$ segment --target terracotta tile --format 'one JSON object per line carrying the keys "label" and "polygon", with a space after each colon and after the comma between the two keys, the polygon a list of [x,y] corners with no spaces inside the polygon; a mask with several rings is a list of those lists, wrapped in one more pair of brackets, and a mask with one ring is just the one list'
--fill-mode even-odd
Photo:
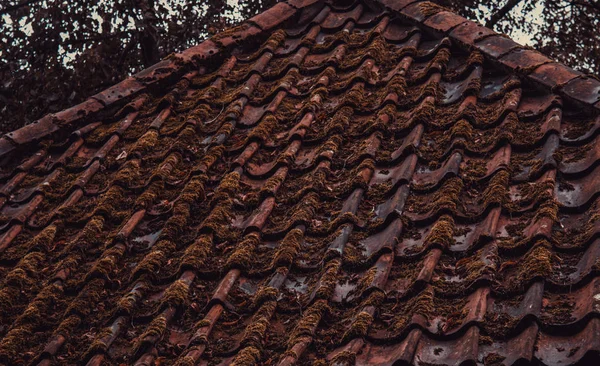
{"label": "terracotta tile", "polygon": [[582,76],[583,74],[565,65],[555,62],[544,64],[535,69],[529,76],[533,80],[540,83],[549,88],[553,88],[564,84],[576,77]]}
{"label": "terracotta tile", "polygon": [[393,10],[398,11],[402,10],[404,8],[413,3],[420,2],[422,1],[420,0],[379,0],[380,3]]}
{"label": "terracotta tile", "polygon": [[248,21],[254,23],[263,30],[267,31],[272,29],[282,23],[296,15],[296,9],[284,2],[279,2],[273,7],[268,9],[264,12],[259,14],[254,17],[249,19]]}
{"label": "terracotta tile", "polygon": [[320,0],[287,0],[287,4],[288,4],[296,8],[303,8],[320,2]]}
{"label": "terracotta tile", "polygon": [[210,40],[221,46],[225,48],[230,48],[237,45],[243,43],[246,38],[256,36],[262,32],[262,30],[255,26],[248,23],[242,23],[241,25],[230,30],[226,33],[222,33],[215,35]]}
{"label": "terracotta tile", "polygon": [[118,102],[135,94],[139,92],[146,87],[135,79],[130,77],[115,85],[93,96],[93,98],[101,102],[104,106],[109,106],[116,102]]}
{"label": "terracotta tile", "polygon": [[468,46],[474,46],[476,42],[484,37],[491,35],[495,35],[497,33],[487,28],[482,26],[472,21],[469,21],[459,25],[451,31],[449,35],[454,39]]}
{"label": "terracotta tile", "polygon": [[219,48],[213,41],[209,39],[204,41],[199,45],[189,48],[174,56],[181,58],[185,62],[200,62],[208,59],[215,56],[219,53]]}
{"label": "terracotta tile", "polygon": [[522,46],[510,39],[501,35],[492,35],[481,40],[475,43],[475,48],[481,51],[485,54],[495,58],[502,56],[515,49],[522,48]]}
{"label": "terracotta tile", "polygon": [[26,144],[47,136],[59,130],[59,127],[54,122],[54,116],[48,115],[41,119],[25,126],[15,131],[7,133],[6,136],[11,140],[18,145]]}
{"label": "terracotta tile", "polygon": [[597,103],[600,99],[600,82],[596,79],[589,77],[584,76],[582,77],[576,78],[566,83],[560,90],[568,97],[576,100],[586,104],[593,104]]}
{"label": "terracotta tile", "polygon": [[446,32],[468,20],[454,13],[447,11],[442,11],[426,19],[423,23],[426,26],[430,27],[439,32]]}
{"label": "terracotta tile", "polygon": [[551,60],[539,52],[527,49],[515,49],[504,55],[499,58],[499,62],[506,66],[514,69],[518,71],[522,71],[528,74],[532,72],[536,68],[541,65],[547,63],[551,62]]}

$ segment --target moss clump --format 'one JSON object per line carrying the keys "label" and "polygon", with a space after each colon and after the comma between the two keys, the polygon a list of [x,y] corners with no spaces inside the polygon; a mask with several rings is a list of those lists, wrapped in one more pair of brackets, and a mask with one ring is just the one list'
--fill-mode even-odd
{"label": "moss clump", "polygon": [[138,159],[131,159],[124,163],[115,176],[114,181],[115,184],[119,184],[124,187],[127,188],[131,187],[133,183],[138,181],[139,179],[141,165],[141,161]]}
{"label": "moss clump", "polygon": [[73,315],[78,315],[82,317],[89,316],[94,310],[93,304],[97,304],[105,295],[104,280],[96,278],[88,282],[66,309],[64,316]]}
{"label": "moss clump", "polygon": [[240,366],[250,366],[257,365],[259,362],[261,357],[261,353],[259,349],[251,346],[252,347],[247,347],[241,350],[236,356],[231,365]]}
{"label": "moss clump", "polygon": [[[102,234],[105,223],[104,217],[100,215],[96,215],[89,219],[81,232],[72,240],[68,242],[60,252],[59,256],[60,258],[71,257],[75,248],[84,253],[91,247],[99,245],[103,240],[104,238]],[[57,267],[59,271],[63,267],[59,265]]]}
{"label": "moss clump", "polygon": [[369,312],[361,311],[354,319],[350,327],[344,334],[342,337],[342,342],[348,342],[354,338],[367,336],[366,335],[369,327],[373,321],[373,317]]}
{"label": "moss clump", "polygon": [[410,196],[407,202],[407,207],[410,212],[421,213],[426,213],[434,210],[439,212],[440,210],[445,209],[453,213],[457,212],[460,204],[459,195],[463,188],[463,181],[458,177],[454,177],[447,180],[439,190],[434,193],[432,200],[427,200],[428,197]]}
{"label": "moss clump", "polygon": [[147,131],[144,135],[140,137],[131,150],[131,155],[138,156],[142,157],[145,156],[152,151],[158,146],[161,146],[158,142],[159,135],[158,131],[152,129]]}
{"label": "moss clump", "polygon": [[166,330],[167,326],[167,318],[165,313],[163,313],[158,316],[152,320],[144,332],[140,336],[136,342],[134,346],[134,354],[139,354],[145,345],[161,338]]}
{"label": "moss clump", "polygon": [[261,350],[269,324],[277,306],[277,301],[266,301],[255,314],[247,327],[246,327],[243,338],[242,343],[245,347],[255,347]]}
{"label": "moss clump", "polygon": [[120,221],[125,218],[127,212],[121,210],[121,206],[125,200],[125,195],[124,190],[121,186],[114,185],[109,188],[107,192],[102,195],[98,204],[93,212],[93,215],[101,215],[108,219],[112,221]]}
{"label": "moss clump", "polygon": [[328,262],[325,268],[325,273],[321,277],[319,282],[319,286],[315,294],[315,298],[328,300],[332,296],[336,285],[338,281],[338,274],[341,267],[341,260],[337,258],[329,262]]}
{"label": "moss clump", "polygon": [[489,353],[483,358],[483,362],[485,366],[499,366],[503,364],[502,362],[505,360],[505,357],[500,355],[496,353]]}
{"label": "moss clump", "polygon": [[81,324],[82,320],[80,316],[75,315],[71,315],[66,318],[62,321],[54,332],[55,335],[61,335],[67,337]]}
{"label": "moss clump", "polygon": [[279,290],[273,287],[266,286],[268,287],[261,287],[257,293],[256,294],[253,300],[253,307],[257,307],[261,304],[265,302],[272,301],[276,301],[279,294]]}
{"label": "moss clump", "polygon": [[287,174],[275,174],[267,179],[267,180],[258,192],[252,192],[246,196],[245,200],[250,206],[255,206],[265,199],[266,197],[275,195],[275,194],[285,179]]}
{"label": "moss clump", "polygon": [[142,282],[137,282],[131,290],[119,299],[117,306],[118,312],[123,312],[130,315],[133,312],[137,305],[137,303],[146,290],[146,285]]}
{"label": "moss clump", "polygon": [[252,140],[266,141],[268,140],[279,123],[276,117],[271,114],[267,114],[256,127],[251,130],[247,137],[247,141]]}
{"label": "moss clump", "polygon": [[405,329],[413,315],[418,314],[422,315],[428,319],[434,308],[434,295],[433,288],[429,287],[417,296],[409,300],[403,307],[402,311],[399,311],[397,316],[394,319],[392,326],[392,331],[402,331]]}
{"label": "moss clump", "polygon": [[433,226],[430,232],[427,236],[424,241],[425,246],[437,244],[447,248],[451,246],[455,243],[454,234],[455,225],[453,217],[449,215],[442,215],[438,220]]}
{"label": "moss clump", "polygon": [[506,203],[510,201],[508,194],[508,190],[510,179],[510,174],[507,170],[503,169],[494,175],[487,185],[487,186],[483,193],[482,199],[485,206],[495,205],[502,206]]}
{"label": "moss clump", "polygon": [[210,148],[204,156],[200,159],[198,164],[201,168],[200,171],[205,172],[220,158],[222,157],[225,150],[225,145],[218,145]]}
{"label": "moss clump", "polygon": [[175,281],[166,289],[161,302],[161,307],[166,307],[166,306],[178,308],[182,308],[188,301],[189,285],[186,281],[179,279]]}
{"label": "moss clump", "polygon": [[260,242],[260,233],[252,232],[245,236],[245,238],[236,246],[234,251],[227,260],[225,267],[230,269],[233,268],[237,268],[245,270],[249,270],[255,262],[255,253],[258,246]]}
{"label": "moss clump", "polygon": [[520,288],[525,288],[528,282],[537,277],[547,278],[551,274],[553,269],[552,264],[552,260],[554,257],[551,244],[545,239],[539,239],[533,246],[533,247],[521,262],[519,266],[516,279],[513,283]]}
{"label": "moss clump", "polygon": [[116,245],[106,251],[102,258],[95,263],[91,270],[86,276],[85,281],[86,281],[93,277],[97,276],[106,279],[110,279],[113,273],[117,268],[117,264],[120,258],[124,255],[126,248],[122,245]]}
{"label": "moss clump", "polygon": [[163,266],[170,253],[176,252],[176,247],[175,243],[169,240],[160,240],[153,246],[153,250],[145,256],[135,268],[132,273],[131,278],[133,279],[138,277],[143,274],[146,274],[155,277]]}
{"label": "moss clump", "polygon": [[135,210],[145,209],[146,210],[150,209],[156,200],[160,193],[164,191],[165,185],[163,180],[159,180],[151,183],[145,191],[138,196],[135,202],[134,207]]}
{"label": "moss clump", "polygon": [[321,299],[314,302],[303,314],[303,316],[299,321],[293,330],[287,343],[288,345],[288,350],[301,340],[306,337],[312,338],[314,336],[314,332],[322,318],[329,310],[329,306],[326,300]]}
{"label": "moss clump", "polygon": [[208,234],[202,234],[189,246],[185,250],[180,266],[180,272],[186,269],[200,270],[200,269],[204,268],[206,261],[208,257],[212,251],[212,235]]}
{"label": "moss clump", "polygon": [[350,366],[355,364],[356,362],[356,356],[355,352],[347,351],[348,350],[340,352],[331,360],[331,365],[342,366]]}
{"label": "moss clump", "polygon": [[270,268],[282,267],[283,266],[288,267],[292,265],[301,247],[303,240],[304,236],[304,232],[301,230],[296,228],[287,233],[283,240],[281,242],[278,249],[275,253]]}

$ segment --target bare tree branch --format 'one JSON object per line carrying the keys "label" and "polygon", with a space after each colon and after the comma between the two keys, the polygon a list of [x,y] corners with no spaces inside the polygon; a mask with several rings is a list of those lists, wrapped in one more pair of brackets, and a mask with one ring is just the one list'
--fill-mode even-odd
{"label": "bare tree branch", "polygon": [[490,17],[490,19],[485,23],[486,27],[491,28],[507,14],[517,5],[522,1],[520,0],[509,0],[506,4]]}

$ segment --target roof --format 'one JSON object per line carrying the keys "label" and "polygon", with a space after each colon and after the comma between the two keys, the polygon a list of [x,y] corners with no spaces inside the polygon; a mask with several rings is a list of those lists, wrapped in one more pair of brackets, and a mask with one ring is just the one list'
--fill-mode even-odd
{"label": "roof", "polygon": [[70,109],[49,116],[0,138],[1,179],[0,202],[0,362],[11,364],[244,364],[460,364],[511,365],[517,362],[558,365],[598,361],[600,346],[600,256],[598,188],[600,82],[429,2],[290,0],[132,77]]}

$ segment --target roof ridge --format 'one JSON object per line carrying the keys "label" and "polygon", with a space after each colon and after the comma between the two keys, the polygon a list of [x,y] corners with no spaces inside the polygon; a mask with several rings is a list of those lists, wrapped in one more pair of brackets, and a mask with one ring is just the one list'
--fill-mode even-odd
{"label": "roof ridge", "polygon": [[[0,158],[19,147],[53,134],[65,133],[65,128],[113,107],[122,106],[131,101],[133,97],[149,90],[172,84],[173,80],[181,77],[193,68],[197,69],[226,57],[225,52],[242,42],[263,37],[271,30],[292,18],[301,17],[304,11],[319,10],[327,4],[349,2],[345,0],[285,0],[236,26],[223,31],[197,45],[178,53],[171,54],[158,63],[135,74],[91,97],[79,104],[56,113],[50,113],[36,121],[6,134],[0,138]],[[493,61],[542,88],[558,94],[570,100],[600,110],[600,81],[596,77],[579,72],[536,51],[515,42],[506,36],[465,18],[448,9],[429,1],[417,0],[362,0],[368,3],[378,4],[433,33],[446,36],[468,50],[476,49]]]}
{"label": "roof ridge", "polygon": [[322,1],[318,0],[308,1],[292,0],[278,3],[274,6],[251,18],[243,21],[237,26],[229,28],[198,44],[179,53],[172,53],[157,63],[88,98],[81,103],[56,113],[50,113],[35,121],[0,137],[0,159],[17,148],[49,136],[53,134],[64,134],[67,126],[72,130],[74,125],[93,116],[101,115],[104,111],[127,104],[136,96],[150,90],[172,84],[174,80],[183,77],[189,70],[202,68],[206,64],[215,62],[226,57],[226,52],[235,46],[253,39],[258,39],[266,35],[269,31],[296,16],[305,8]]}
{"label": "roof ridge", "polygon": [[465,18],[448,9],[430,1],[416,0],[365,0],[378,3],[399,14],[408,21],[421,25],[424,29],[437,34],[446,36],[468,50],[478,50],[490,59],[496,61],[506,69],[533,82],[534,85],[558,94],[574,102],[583,104],[596,109],[600,109],[600,81],[595,75],[588,75],[575,70],[564,64],[551,59],[540,52],[515,42],[505,34],[501,34],[476,22]]}

